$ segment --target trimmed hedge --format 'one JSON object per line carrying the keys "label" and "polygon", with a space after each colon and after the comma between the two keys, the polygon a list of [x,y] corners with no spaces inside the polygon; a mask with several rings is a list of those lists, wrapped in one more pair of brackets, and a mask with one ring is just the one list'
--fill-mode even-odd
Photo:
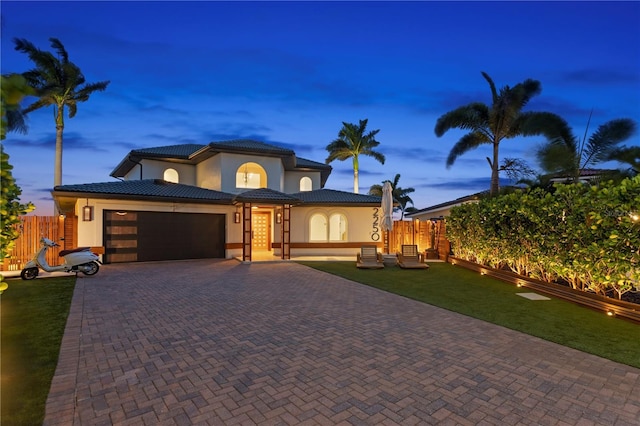
{"label": "trimmed hedge", "polygon": [[640,289],[640,175],[617,184],[609,182],[593,186],[582,184],[556,185],[553,193],[538,189],[524,190],[497,197],[484,199],[475,204],[465,204],[454,208],[447,220],[447,236],[457,257],[496,268],[508,268],[516,273],[549,282],[567,282],[572,288],[604,295],[611,294],[620,299],[627,292]]}

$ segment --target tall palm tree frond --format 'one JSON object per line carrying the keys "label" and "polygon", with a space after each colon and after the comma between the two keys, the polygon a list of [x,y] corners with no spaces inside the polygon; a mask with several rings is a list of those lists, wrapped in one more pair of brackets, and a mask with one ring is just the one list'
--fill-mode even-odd
{"label": "tall palm tree frond", "polygon": [[482,71],[482,75],[489,85],[492,99],[491,106],[480,103],[472,103],[443,114],[436,122],[435,131],[436,136],[441,137],[446,131],[456,128],[469,131],[452,148],[447,159],[447,167],[451,166],[459,156],[484,143],[493,145],[493,154],[489,161],[491,169],[491,182],[490,195],[497,195],[499,191],[499,144],[504,139],[509,139],[521,136],[530,136],[544,133],[553,135],[559,125],[560,119],[556,120],[552,123],[546,123],[545,119],[550,118],[550,112],[545,115],[533,116],[537,113],[523,113],[522,109],[527,105],[531,98],[541,93],[541,85],[537,80],[529,79],[512,87],[506,85],[498,90],[490,76]]}
{"label": "tall palm tree frond", "polygon": [[26,54],[36,67],[22,74],[30,87],[34,89],[38,99],[24,109],[23,113],[27,114],[41,108],[51,106],[53,109],[56,128],[56,148],[54,172],[54,186],[60,185],[62,181],[62,150],[65,108],[68,108],[68,117],[73,118],[77,113],[77,104],[88,100],[93,92],[105,90],[110,81],[104,81],[96,83],[87,83],[85,78],[79,67],[69,60],[68,54],[60,40],[53,38],[49,39],[55,54],[41,50],[26,39],[14,38],[15,50]]}
{"label": "tall palm tree frond", "polygon": [[630,147],[622,147],[612,150],[612,151],[606,161],[616,161],[624,164],[629,165],[636,174],[640,173],[640,146],[632,146]]}
{"label": "tall palm tree frond", "polygon": [[325,161],[328,164],[335,160],[343,161],[351,158],[353,162],[354,178],[354,193],[359,193],[359,182],[358,178],[359,170],[359,156],[364,155],[372,157],[382,164],[385,162],[385,156],[381,153],[374,150],[381,143],[374,138],[380,130],[369,131],[365,134],[368,119],[359,120],[359,125],[343,122],[343,126],[338,133],[338,138],[328,144],[326,148],[329,154]]}
{"label": "tall palm tree frond", "polygon": [[[611,120],[599,126],[597,130],[587,139],[588,125],[582,143],[578,143],[578,139],[567,126],[568,130],[564,131],[565,135],[560,138],[548,138],[547,143],[537,149],[536,156],[541,168],[548,173],[562,174],[575,182],[579,180],[582,170],[592,167],[596,164],[612,160],[618,161],[618,158],[625,159],[625,147],[618,148],[619,144],[632,136],[636,130],[636,124],[632,119],[625,118]],[[626,161],[619,162],[627,163]]]}
{"label": "tall palm tree frond", "polygon": [[606,161],[615,147],[620,143],[626,140],[634,134],[636,129],[635,121],[625,118],[623,119],[615,119],[601,125],[589,138],[585,148],[585,167],[593,161],[594,163]]}
{"label": "tall palm tree frond", "polygon": [[486,134],[482,132],[472,132],[474,133],[469,133],[461,137],[459,141],[454,145],[449,154],[447,158],[446,164],[447,168],[451,167],[459,156],[469,151],[478,147],[483,144],[491,143],[491,140],[487,138]]}

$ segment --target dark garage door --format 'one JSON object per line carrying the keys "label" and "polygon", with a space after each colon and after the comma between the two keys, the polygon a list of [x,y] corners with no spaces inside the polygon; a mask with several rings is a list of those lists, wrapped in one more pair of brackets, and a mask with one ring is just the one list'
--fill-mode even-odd
{"label": "dark garage door", "polygon": [[114,211],[104,210],[104,217],[105,263],[190,259],[213,258],[225,258],[225,214],[219,214],[125,211]]}

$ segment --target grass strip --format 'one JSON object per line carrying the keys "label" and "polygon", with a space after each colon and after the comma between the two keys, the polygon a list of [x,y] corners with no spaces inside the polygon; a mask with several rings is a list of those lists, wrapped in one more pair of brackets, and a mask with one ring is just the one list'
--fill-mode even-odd
{"label": "grass strip", "polygon": [[1,409],[0,424],[13,425],[41,425],[44,419],[46,401],[59,356],[60,346],[70,308],[76,277],[54,277],[29,281],[15,280],[7,280],[9,287],[0,297],[0,333]]}
{"label": "grass strip", "polygon": [[621,363],[640,368],[640,325],[618,318],[609,317],[603,313],[564,300],[552,298],[547,301],[531,301],[515,294],[533,292],[529,289],[521,288],[475,272],[446,263],[432,263],[429,270],[406,270],[396,267],[389,267],[379,270],[356,269],[355,262],[298,262],[307,266],[386,291],[518,331]]}

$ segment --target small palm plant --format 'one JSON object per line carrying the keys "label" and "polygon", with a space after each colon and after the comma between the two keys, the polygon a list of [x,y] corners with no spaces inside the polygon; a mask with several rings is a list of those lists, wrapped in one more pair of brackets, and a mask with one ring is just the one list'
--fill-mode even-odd
{"label": "small palm plant", "polygon": [[[397,207],[394,207],[394,211],[401,211],[401,221],[404,217],[404,214],[417,210],[413,206],[413,201],[408,194],[415,192],[415,189],[411,187],[406,189],[399,187],[400,174],[396,174],[393,181],[389,181],[392,188],[392,195],[394,200],[397,204]],[[382,197],[383,193],[383,185],[375,184],[369,188],[369,195],[379,196]],[[412,206],[408,206],[409,202]]]}
{"label": "small palm plant", "polygon": [[539,148],[536,154],[540,166],[545,172],[561,175],[571,182],[578,182],[583,171],[600,163],[611,161],[617,161],[628,164],[635,170],[640,169],[640,147],[619,147],[621,143],[630,138],[636,132],[636,124],[633,120],[626,118],[611,120],[599,126],[597,130],[587,138],[588,129],[591,119],[590,115],[582,141],[571,133],[564,137],[550,140]]}

